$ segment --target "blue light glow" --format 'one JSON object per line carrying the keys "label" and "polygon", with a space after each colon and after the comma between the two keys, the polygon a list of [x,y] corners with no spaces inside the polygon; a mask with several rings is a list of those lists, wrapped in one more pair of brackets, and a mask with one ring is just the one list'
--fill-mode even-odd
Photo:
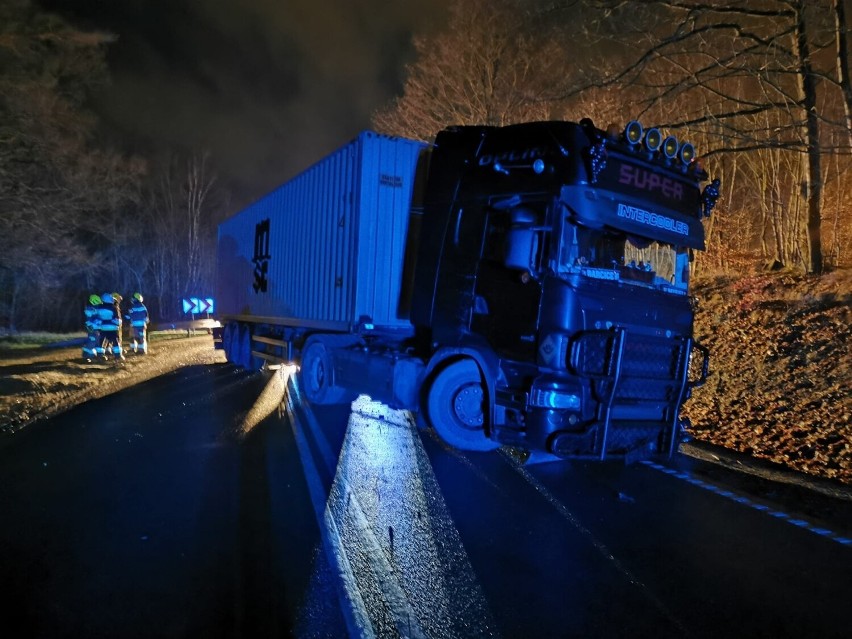
{"label": "blue light glow", "polygon": [[[323,535],[324,552],[341,580],[341,597],[351,629],[357,636],[384,636],[388,634],[415,637],[490,636],[495,625],[451,517],[443,501],[410,412],[390,408],[363,395],[353,403],[330,491],[323,503],[319,503],[317,468],[333,463],[330,448],[310,408],[299,401],[297,378],[291,380],[285,401]],[[307,444],[308,437],[314,440],[315,448]]]}

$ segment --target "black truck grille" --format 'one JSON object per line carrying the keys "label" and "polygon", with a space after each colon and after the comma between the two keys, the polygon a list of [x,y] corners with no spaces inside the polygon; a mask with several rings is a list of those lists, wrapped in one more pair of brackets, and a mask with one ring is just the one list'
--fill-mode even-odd
{"label": "black truck grille", "polygon": [[[668,401],[676,399],[673,395],[679,382],[678,371],[683,342],[627,333],[625,337],[620,378],[616,389],[615,402],[632,401]],[[612,346],[616,337],[614,333],[590,333],[579,337],[569,367],[574,368],[578,374],[593,377],[611,377],[614,371],[614,364],[611,360]]]}
{"label": "black truck grille", "polygon": [[664,379],[672,379],[676,377],[680,348],[678,343],[656,340],[642,336],[628,335],[626,339],[622,367],[622,374],[627,376],[636,377]]}

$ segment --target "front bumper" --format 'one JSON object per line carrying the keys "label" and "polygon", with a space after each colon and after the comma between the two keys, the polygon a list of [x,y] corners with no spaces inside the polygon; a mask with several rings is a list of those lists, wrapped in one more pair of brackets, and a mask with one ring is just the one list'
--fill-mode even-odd
{"label": "front bumper", "polygon": [[709,359],[707,350],[689,338],[663,338],[646,336],[617,327],[607,331],[585,331],[572,337],[566,354],[567,376],[542,375],[532,383],[524,410],[524,438],[529,448],[546,451],[560,457],[603,460],[609,458],[636,459],[651,456],[670,456],[677,450],[685,425],[680,419],[679,410],[693,388],[704,383],[708,371]]}

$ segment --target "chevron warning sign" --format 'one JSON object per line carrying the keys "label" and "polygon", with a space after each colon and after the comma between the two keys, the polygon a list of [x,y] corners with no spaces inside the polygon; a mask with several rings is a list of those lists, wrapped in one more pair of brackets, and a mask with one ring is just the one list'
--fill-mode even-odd
{"label": "chevron warning sign", "polygon": [[209,298],[190,297],[181,299],[182,310],[184,314],[190,314],[194,315],[205,314],[209,314],[214,312],[214,298]]}

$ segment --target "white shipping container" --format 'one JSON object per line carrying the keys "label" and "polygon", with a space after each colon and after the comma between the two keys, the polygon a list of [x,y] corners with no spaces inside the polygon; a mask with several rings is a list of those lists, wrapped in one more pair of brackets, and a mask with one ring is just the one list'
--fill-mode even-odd
{"label": "white shipping container", "polygon": [[219,226],[217,265],[217,300],[220,317],[274,318],[275,323],[294,325],[320,325],[344,330],[366,317],[378,327],[401,328],[410,326],[405,309],[399,308],[403,283],[406,244],[418,159],[425,145],[419,142],[385,136],[366,131],[346,146],[334,152]]}

